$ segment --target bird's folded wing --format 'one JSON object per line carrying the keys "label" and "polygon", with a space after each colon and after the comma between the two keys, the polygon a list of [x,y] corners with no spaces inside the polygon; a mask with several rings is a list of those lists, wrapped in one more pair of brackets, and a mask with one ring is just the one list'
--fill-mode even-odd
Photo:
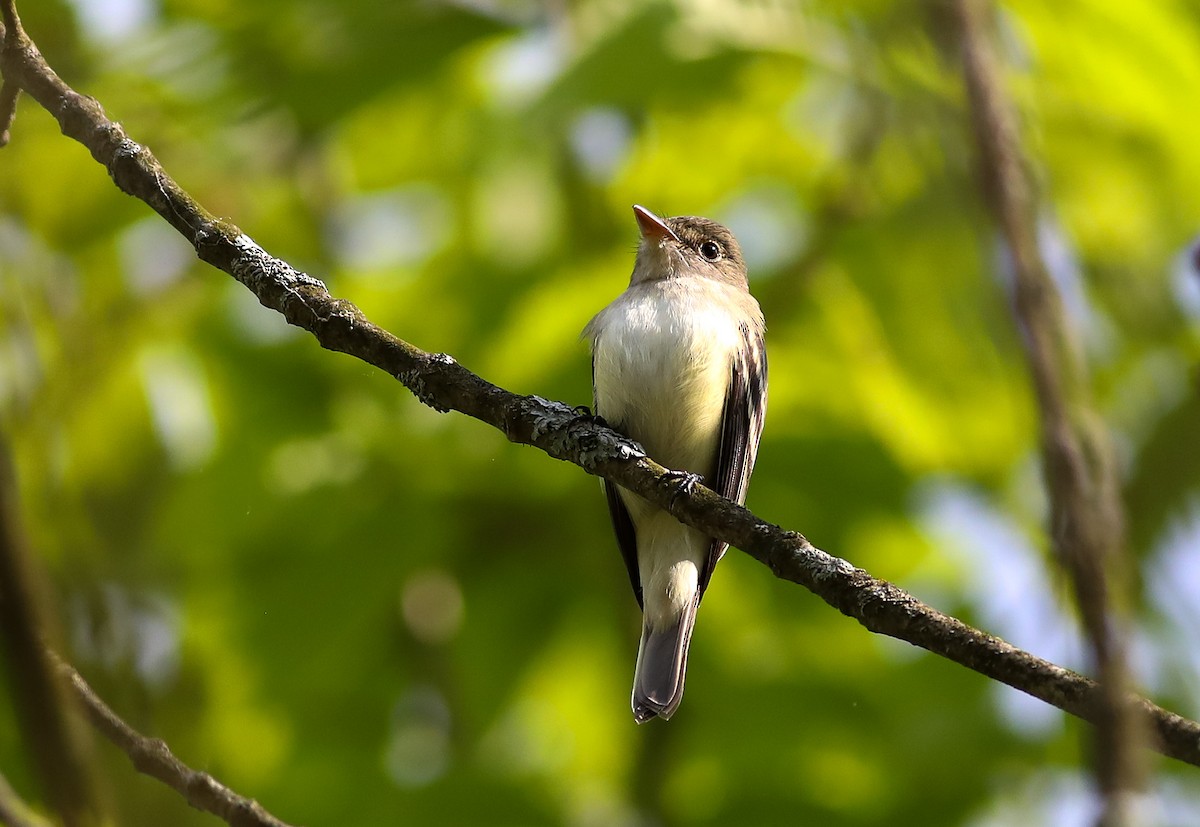
{"label": "bird's folded wing", "polygon": [[[731,376],[724,407],[715,473],[713,479],[706,481],[710,488],[723,496],[740,504],[744,503],[749,480],[756,458],[764,423],[767,398],[767,362],[762,330],[743,324],[741,330],[743,341],[731,362]],[[700,596],[707,587],[716,564],[727,549],[727,543],[714,540],[700,578]]]}

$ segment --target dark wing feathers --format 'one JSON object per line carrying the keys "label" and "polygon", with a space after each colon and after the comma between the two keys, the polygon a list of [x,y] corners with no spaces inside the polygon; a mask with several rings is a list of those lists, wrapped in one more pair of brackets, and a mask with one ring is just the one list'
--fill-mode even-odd
{"label": "dark wing feathers", "polygon": [[633,590],[639,606],[643,607],[643,593],[638,566],[636,533],[629,513],[619,494],[618,486],[604,479],[603,486],[607,500],[612,524],[621,553],[626,565]]}
{"label": "dark wing feathers", "polygon": [[[764,425],[767,396],[767,366],[765,346],[761,329],[753,330],[744,323],[741,327],[742,346],[735,355],[723,413],[715,476],[706,483],[717,493],[740,504],[744,504],[750,476],[754,466]],[[717,563],[729,546],[715,539],[710,547],[708,559],[700,578],[700,595],[704,593]]]}

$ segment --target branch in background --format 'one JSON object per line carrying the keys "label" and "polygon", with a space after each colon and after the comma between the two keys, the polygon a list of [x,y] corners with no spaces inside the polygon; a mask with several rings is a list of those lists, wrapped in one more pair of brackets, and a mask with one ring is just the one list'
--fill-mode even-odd
{"label": "branch in background", "polygon": [[[0,147],[6,146],[10,138],[10,128],[15,118],[17,101],[20,91],[19,85],[14,81],[10,81],[6,76],[0,87]],[[5,50],[14,47],[17,39],[23,35],[23,31],[20,27],[15,8],[11,2],[6,2],[0,9],[0,14],[6,22],[11,19],[17,23],[11,27],[4,23],[0,23],[0,41],[6,40],[10,30],[13,34],[14,44],[5,44]]]}
{"label": "branch in background", "polygon": [[859,100],[848,119],[848,124],[839,136],[840,160],[816,185],[817,199],[811,206],[803,251],[788,268],[788,278],[771,278],[755,290],[761,305],[773,313],[784,312],[798,303],[818,271],[825,266],[845,229],[862,217],[870,200],[868,179],[872,176],[868,170],[887,133],[888,126],[882,105],[878,103],[879,93],[860,78],[860,93],[867,102]]}
{"label": "branch in background", "polygon": [[[904,640],[1025,692],[1085,720],[1097,721],[1103,711],[1100,688],[1093,681],[1028,653],[931,608],[904,591],[812,546],[800,533],[783,530],[699,485],[689,494],[634,443],[582,416],[566,404],[515,394],[491,384],[443,354],[430,354],[372,324],[353,303],[332,297],[323,284],[267,253],[233,224],[213,217],[167,175],[151,153],[128,137],[121,126],[109,120],[98,103],[69,89],[32,47],[21,52],[0,54],[0,68],[58,120],[63,133],[85,145],[123,191],[144,201],[189,240],[201,258],[246,285],[264,305],[310,333],[327,349],[347,353],[396,377],[424,403],[440,411],[455,410],[498,428],[511,442],[530,445],[635,492],[690,525],[734,545],[769,567],[777,576],[802,585],[869,630]],[[1155,747],[1167,755],[1200,767],[1200,725],[1136,697],[1133,701],[1155,727]]]}
{"label": "branch in background", "polygon": [[136,769],[159,780],[176,791],[194,808],[217,816],[233,827],[290,827],[264,809],[257,801],[239,795],[206,773],[192,769],[177,758],[163,741],[142,735],[127,724],[102,701],[75,669],[54,655],[49,654],[59,675],[75,697],[89,720],[102,735],[127,754]]}
{"label": "branch in background", "polygon": [[15,117],[17,100],[19,96],[19,87],[14,84],[5,84],[0,87],[0,147],[6,146],[10,138],[10,129]]}
{"label": "branch in background", "polygon": [[[137,770],[155,777],[180,793],[191,806],[218,816],[234,827],[289,827],[252,800],[240,796],[205,773],[193,770],[177,759],[163,741],[145,737],[131,728],[97,697],[80,675],[45,648],[37,632],[46,625],[37,619],[39,604],[28,564],[25,540],[18,528],[15,487],[5,444],[0,440],[0,628],[13,677],[17,716],[47,793],[66,827],[90,827],[104,823],[97,806],[89,767],[73,721],[64,714],[64,683],[79,702],[92,726],[127,754]],[[29,812],[0,775],[0,823],[14,827],[44,827]]]}
{"label": "branch in background", "polygon": [[1097,777],[1106,802],[1102,825],[1128,824],[1130,799],[1141,783],[1139,723],[1126,695],[1130,682],[1124,656],[1123,625],[1111,602],[1124,584],[1117,570],[1124,547],[1124,522],[1116,472],[1107,435],[1092,406],[1084,365],[1038,243],[1036,200],[1027,174],[1012,104],[1005,96],[996,59],[984,28],[983,16],[991,9],[985,0],[956,0],[955,9],[972,120],[988,204],[1012,256],[1014,313],[1021,331],[1040,413],[1043,472],[1050,499],[1051,536],[1058,559],[1070,575],[1102,689],[1095,754]]}
{"label": "branch in background", "polygon": [[5,442],[0,438],[0,635],[7,664],[18,725],[27,748],[33,754],[35,770],[50,803],[67,827],[97,824],[101,821],[81,733],[64,711],[62,692],[46,658],[42,639],[48,624],[42,613],[43,604],[18,516],[16,485]]}

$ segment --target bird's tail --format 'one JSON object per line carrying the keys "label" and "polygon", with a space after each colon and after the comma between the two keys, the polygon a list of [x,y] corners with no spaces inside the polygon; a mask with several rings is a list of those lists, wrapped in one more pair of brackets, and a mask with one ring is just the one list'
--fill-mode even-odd
{"label": "bird's tail", "polygon": [[684,690],[687,655],[695,621],[698,600],[693,598],[675,623],[661,628],[652,628],[648,617],[643,618],[643,628],[635,671],[632,699],[632,707],[635,720],[640,724],[657,716],[669,720],[681,702]]}

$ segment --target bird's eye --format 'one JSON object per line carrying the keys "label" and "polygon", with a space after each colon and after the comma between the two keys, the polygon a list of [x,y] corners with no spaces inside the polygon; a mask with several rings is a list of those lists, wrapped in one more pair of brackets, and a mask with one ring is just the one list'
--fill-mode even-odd
{"label": "bird's eye", "polygon": [[703,258],[711,262],[718,260],[721,256],[721,247],[716,243],[712,241],[705,241],[699,246],[699,251]]}

